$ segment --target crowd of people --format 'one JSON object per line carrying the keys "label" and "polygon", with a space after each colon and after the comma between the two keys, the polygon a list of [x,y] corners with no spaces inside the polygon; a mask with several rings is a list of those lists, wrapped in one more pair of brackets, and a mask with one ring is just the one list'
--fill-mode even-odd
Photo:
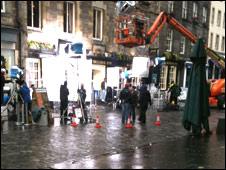
{"label": "crowd of people", "polygon": [[122,106],[122,124],[126,124],[129,117],[131,118],[132,122],[132,124],[134,124],[136,120],[136,106],[137,108],[138,106],[140,115],[139,115],[138,119],[141,123],[145,123],[146,121],[146,113],[149,104],[152,105],[150,93],[147,89],[147,86],[144,84],[142,84],[140,88],[137,90],[135,86],[133,86],[130,84],[125,84],[125,86],[120,93],[119,98],[121,100]]}

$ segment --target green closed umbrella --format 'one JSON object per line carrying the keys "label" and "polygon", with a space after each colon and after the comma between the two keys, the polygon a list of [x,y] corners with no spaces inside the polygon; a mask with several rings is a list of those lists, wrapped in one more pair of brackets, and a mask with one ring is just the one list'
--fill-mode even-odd
{"label": "green closed umbrella", "polygon": [[188,92],[187,99],[185,104],[185,108],[183,116],[183,124],[184,128],[190,131],[192,129],[193,134],[197,135],[201,134],[202,125],[208,134],[209,132],[209,125],[208,118],[210,114],[208,99],[209,91],[208,85],[206,79],[206,70],[205,66],[206,62],[206,52],[204,47],[204,43],[203,39],[198,39],[192,50],[191,56],[190,58],[193,63],[188,88]]}

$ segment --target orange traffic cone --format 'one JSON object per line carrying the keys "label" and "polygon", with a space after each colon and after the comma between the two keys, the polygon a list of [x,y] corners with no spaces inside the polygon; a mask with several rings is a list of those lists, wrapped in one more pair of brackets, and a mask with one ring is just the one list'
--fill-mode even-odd
{"label": "orange traffic cone", "polygon": [[102,127],[99,122],[99,115],[97,115],[96,118],[96,126],[94,127],[98,128],[101,128]]}
{"label": "orange traffic cone", "polygon": [[157,114],[155,125],[158,126],[160,126],[161,125],[160,120],[160,116],[161,115]]}
{"label": "orange traffic cone", "polygon": [[76,123],[76,115],[74,113],[72,116],[72,121],[71,126],[76,127],[79,125]]}
{"label": "orange traffic cone", "polygon": [[129,115],[127,122],[125,126],[125,128],[132,128],[134,126],[132,126],[130,117]]}

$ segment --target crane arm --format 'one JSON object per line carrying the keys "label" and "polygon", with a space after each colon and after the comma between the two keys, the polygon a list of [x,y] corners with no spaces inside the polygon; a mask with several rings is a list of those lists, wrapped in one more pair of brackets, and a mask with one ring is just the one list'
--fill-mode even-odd
{"label": "crane arm", "polygon": [[[197,37],[191,32],[181,24],[174,18],[170,16],[165,12],[161,12],[154,22],[150,29],[149,30],[146,35],[149,39],[147,40],[151,40],[147,43],[151,44],[153,43],[155,39],[158,35],[166,22],[171,25],[179,32],[184,36],[190,40],[191,42],[195,43],[197,39]],[[220,56],[215,52],[209,48],[205,44],[206,51],[208,56],[213,60],[217,61],[224,70],[225,68],[225,62],[224,58]]]}

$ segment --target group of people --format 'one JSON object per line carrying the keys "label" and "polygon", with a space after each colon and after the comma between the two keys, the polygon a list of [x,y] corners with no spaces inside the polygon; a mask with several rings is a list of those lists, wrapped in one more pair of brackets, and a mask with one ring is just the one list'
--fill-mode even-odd
{"label": "group of people", "polygon": [[[68,106],[68,104],[69,100],[68,102],[69,91],[67,87],[67,82],[66,80],[62,86],[61,84],[60,91],[60,108],[61,118],[62,116],[61,123],[63,120],[66,125],[67,118]],[[82,123],[84,120],[86,124],[88,121],[88,117],[85,105],[86,95],[86,91],[83,84],[82,84],[80,89],[77,90],[77,92],[79,96],[79,101],[78,99],[80,107],[81,108],[84,115],[85,116],[81,118]]]}
{"label": "group of people", "polygon": [[122,106],[122,124],[126,124],[130,116],[131,118],[132,116],[132,124],[134,124],[136,120],[136,107],[139,106],[139,110],[140,114],[138,119],[141,123],[145,123],[146,121],[146,112],[148,108],[148,104],[152,105],[150,93],[147,89],[147,86],[144,84],[142,84],[140,88],[137,90],[135,86],[131,86],[133,85],[127,83],[123,89],[120,93],[119,98],[121,100]]}

